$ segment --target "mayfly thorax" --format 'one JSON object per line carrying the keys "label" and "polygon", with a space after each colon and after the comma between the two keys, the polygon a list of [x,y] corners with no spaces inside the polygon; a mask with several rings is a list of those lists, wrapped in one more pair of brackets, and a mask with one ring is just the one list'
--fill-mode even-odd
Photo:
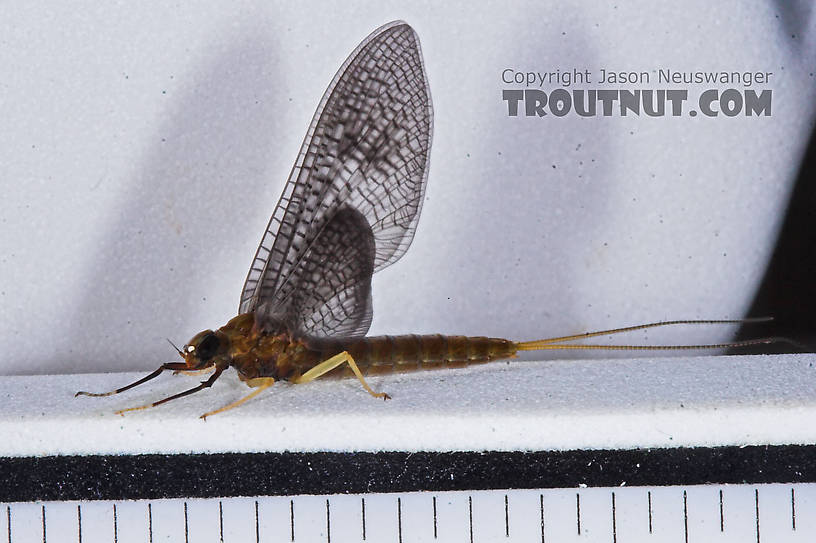
{"label": "mayfly thorax", "polygon": [[136,410],[156,406],[210,387],[228,367],[236,369],[241,380],[254,389],[249,395],[201,417],[224,411],[246,402],[279,380],[304,384],[328,373],[355,376],[370,395],[387,399],[386,393],[373,391],[364,378],[371,373],[454,367],[514,357],[517,351],[555,349],[665,349],[714,347],[769,342],[765,339],[722,345],[674,346],[612,346],[563,343],[608,334],[664,325],[743,321],[672,321],[519,343],[497,338],[431,335],[365,337],[372,320],[371,275],[398,260],[410,246],[418,222],[428,174],[433,118],[430,94],[418,38],[411,26],[397,20],[374,31],[349,55],[328,87],[311,122],[296,161],[252,263],[241,294],[239,315],[217,330],[198,332],[178,353],[183,361],[166,363],[144,378],[104,395],[79,391],[78,395],[101,396],[117,394],[154,378],[166,370],[188,372],[213,369],[213,373],[197,386],[150,404],[120,411]]}

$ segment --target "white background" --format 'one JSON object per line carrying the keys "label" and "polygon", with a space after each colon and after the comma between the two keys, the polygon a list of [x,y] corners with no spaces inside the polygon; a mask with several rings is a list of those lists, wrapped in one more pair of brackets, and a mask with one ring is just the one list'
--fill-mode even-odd
{"label": "white background", "polygon": [[[0,373],[15,374],[151,369],[174,355],[164,337],[182,343],[200,329],[220,326],[235,313],[244,276],[321,95],[347,54],[373,29],[395,18],[406,19],[420,35],[435,108],[435,132],[427,197],[414,244],[402,261],[375,276],[373,333],[442,332],[529,339],[669,318],[721,318],[742,316],[763,273],[813,119],[816,55],[813,7],[808,3],[694,1],[657,8],[651,2],[494,4],[352,2],[333,7],[319,3],[82,4],[6,5],[0,18],[0,340]],[[757,118],[508,118],[501,97],[501,70],[573,69],[772,71],[773,116]],[[675,331],[671,342],[726,339],[726,330],[710,330],[703,335]]]}

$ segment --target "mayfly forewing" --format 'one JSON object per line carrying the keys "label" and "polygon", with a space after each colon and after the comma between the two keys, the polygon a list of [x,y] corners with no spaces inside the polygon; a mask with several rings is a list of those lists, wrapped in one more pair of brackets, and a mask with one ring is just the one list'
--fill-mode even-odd
{"label": "mayfly forewing", "polygon": [[[417,34],[405,22],[395,21],[376,30],[356,48],[341,67],[320,102],[277,207],[264,234],[242,291],[239,312],[254,312],[261,325],[282,322],[293,332],[316,337],[364,336],[370,324],[370,274],[400,259],[411,243],[419,216],[427,177],[432,128],[431,101]],[[352,243],[365,243],[373,239],[373,247],[349,248]]]}

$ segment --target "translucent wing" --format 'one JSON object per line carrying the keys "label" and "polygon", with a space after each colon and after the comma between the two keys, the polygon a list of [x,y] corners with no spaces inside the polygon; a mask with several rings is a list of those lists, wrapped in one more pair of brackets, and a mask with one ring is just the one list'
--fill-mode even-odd
{"label": "translucent wing", "polygon": [[374,265],[375,245],[372,231],[365,217],[357,210],[347,207],[341,207],[324,227],[301,257],[298,266],[292,269],[289,279],[269,302],[262,303],[255,309],[256,317],[283,325],[289,330],[307,332],[330,329],[336,336],[352,336],[369,327],[372,319],[371,280]]}
{"label": "translucent wing", "polygon": [[[413,239],[421,207],[427,176],[432,126],[432,106],[417,36],[408,24],[397,21],[381,27],[364,40],[343,64],[324,95],[312,121],[281,198],[264,235],[244,285],[239,312],[252,312],[271,323],[278,319],[298,325],[290,331],[318,337],[363,336],[371,323],[370,275],[401,258]],[[373,251],[349,249],[348,243],[369,237],[373,240]],[[352,229],[345,237],[338,230],[341,226]],[[344,273],[341,267],[351,267],[356,273]],[[367,276],[360,271],[371,269]]]}

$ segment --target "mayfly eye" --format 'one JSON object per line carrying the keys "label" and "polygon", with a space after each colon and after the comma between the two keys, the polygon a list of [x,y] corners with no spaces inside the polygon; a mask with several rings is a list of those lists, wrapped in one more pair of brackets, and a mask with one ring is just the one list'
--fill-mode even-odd
{"label": "mayfly eye", "polygon": [[211,333],[204,337],[195,350],[198,358],[203,361],[211,359],[217,353],[220,343],[218,338],[215,333]]}

